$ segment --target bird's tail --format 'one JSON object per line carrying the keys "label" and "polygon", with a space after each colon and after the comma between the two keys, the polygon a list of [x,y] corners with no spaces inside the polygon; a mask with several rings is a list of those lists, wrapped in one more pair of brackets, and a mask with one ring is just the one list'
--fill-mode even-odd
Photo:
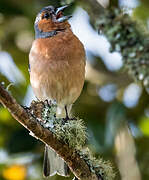
{"label": "bird's tail", "polygon": [[44,161],[43,168],[43,172],[45,177],[52,176],[56,174],[60,175],[61,176],[69,176],[69,169],[67,165],[64,161],[64,160],[59,157],[55,151],[50,148],[50,147],[46,145],[45,148]]}
{"label": "bird's tail", "polygon": [[[52,176],[56,174],[63,176],[69,176],[69,168],[62,158],[60,158],[58,154],[52,149],[48,146],[46,144],[45,148],[44,159],[43,169],[44,175],[45,177]],[[63,118],[67,117],[66,116],[66,111],[64,105],[63,107],[59,106],[58,105],[57,110],[56,117]],[[66,107],[67,109],[68,114],[70,115],[71,108],[72,106],[70,105]]]}
{"label": "bird's tail", "polygon": [[[60,175],[61,176],[69,176],[69,168],[66,163],[65,163],[63,159],[61,159],[57,153],[52,149],[48,146],[45,146],[44,162],[43,167],[44,176],[46,177],[55,175],[56,174]],[[58,106],[57,109],[56,117],[63,118],[67,117],[66,116],[66,114],[65,107]],[[71,106],[71,105],[67,107],[67,111],[70,115]]]}

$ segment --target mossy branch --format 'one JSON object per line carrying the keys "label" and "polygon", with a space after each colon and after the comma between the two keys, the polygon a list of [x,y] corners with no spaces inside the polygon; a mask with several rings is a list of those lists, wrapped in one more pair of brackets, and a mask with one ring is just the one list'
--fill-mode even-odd
{"label": "mossy branch", "polygon": [[[113,170],[109,163],[106,163],[100,159],[98,160],[91,156],[90,153],[84,153],[81,149],[85,141],[85,129],[83,124],[81,120],[72,119],[69,123],[65,123],[63,119],[56,119],[55,114],[55,109],[56,105],[48,104],[45,102],[33,102],[30,107],[26,109],[19,105],[16,101],[5,89],[1,84],[0,86],[0,101],[9,111],[13,117],[27,129],[31,132],[30,134],[44,143],[48,145],[55,150],[60,157],[64,159],[67,164],[76,177],[81,180],[110,180],[114,179],[114,175]],[[78,134],[75,142],[74,138],[78,132],[78,130],[83,139],[82,140]],[[49,120],[51,121],[52,124],[49,124]],[[72,137],[73,142],[70,141]],[[53,121],[50,119],[53,118]]]}
{"label": "mossy branch", "polygon": [[98,27],[104,34],[107,37],[111,44],[111,52],[116,51],[121,53],[123,58],[124,66],[129,72],[136,81],[142,82],[142,83],[148,92],[149,92],[149,67],[148,69],[149,61],[148,62],[149,54],[149,38],[148,34],[146,34],[142,26],[133,20],[128,14],[124,14],[124,13],[121,9],[117,8],[111,8],[106,10],[105,11],[101,16],[100,14],[100,16],[96,22],[96,23]]}

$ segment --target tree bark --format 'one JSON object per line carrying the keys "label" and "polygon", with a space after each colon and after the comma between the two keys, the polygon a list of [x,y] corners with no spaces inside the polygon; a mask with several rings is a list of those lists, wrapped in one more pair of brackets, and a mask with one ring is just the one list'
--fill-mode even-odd
{"label": "tree bark", "polygon": [[13,117],[27,129],[38,139],[44,143],[48,145],[55,150],[60,157],[64,159],[67,164],[76,177],[81,180],[102,180],[101,178],[97,177],[97,175],[91,172],[89,168],[89,167],[84,160],[80,158],[79,154],[78,154],[72,149],[68,147],[68,145],[61,141],[60,141],[55,137],[53,135],[48,129],[42,127],[39,122],[35,118],[31,116],[29,112],[27,111],[20,105],[17,102],[5,89],[1,84],[0,86],[0,102],[3,106],[7,108]]}

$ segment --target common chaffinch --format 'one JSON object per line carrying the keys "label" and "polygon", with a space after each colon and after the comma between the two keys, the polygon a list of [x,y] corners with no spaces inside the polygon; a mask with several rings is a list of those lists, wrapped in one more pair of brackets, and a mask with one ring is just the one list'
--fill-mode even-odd
{"label": "common chaffinch", "polygon": [[[72,16],[63,16],[63,10],[69,6],[65,5],[65,6],[57,8],[50,6],[45,7],[37,14],[34,27],[35,29],[35,39],[32,45],[29,56],[30,72],[30,79],[31,85],[36,96],[39,100],[43,101],[47,100],[56,101],[57,105],[57,117],[59,117],[69,119],[68,115],[70,114],[71,106],[76,100],[79,96],[83,87],[85,75],[85,51],[83,46],[79,39],[74,35],[68,22],[68,19]],[[68,174],[67,167],[63,160],[49,147],[46,146],[45,150],[44,165],[44,176],[51,176],[57,173],[63,176],[67,176]]]}

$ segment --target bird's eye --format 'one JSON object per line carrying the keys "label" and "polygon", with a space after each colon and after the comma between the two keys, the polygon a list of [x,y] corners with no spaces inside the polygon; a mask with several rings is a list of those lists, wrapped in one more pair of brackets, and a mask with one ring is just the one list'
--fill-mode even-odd
{"label": "bird's eye", "polygon": [[43,17],[44,18],[48,19],[50,16],[50,14],[49,13],[45,13]]}

